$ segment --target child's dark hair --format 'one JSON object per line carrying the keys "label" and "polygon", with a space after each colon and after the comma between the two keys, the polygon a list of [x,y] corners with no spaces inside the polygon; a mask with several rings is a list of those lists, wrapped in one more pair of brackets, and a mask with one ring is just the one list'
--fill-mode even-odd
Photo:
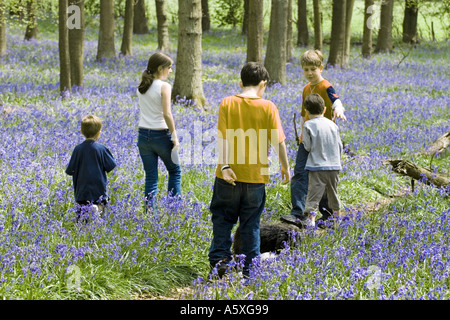
{"label": "child's dark hair", "polygon": [[154,75],[157,73],[160,66],[164,68],[169,67],[174,63],[171,58],[165,54],[160,52],[155,53],[149,58],[146,70],[142,74],[142,78],[140,83],[138,87],[139,93],[143,94],[149,89],[154,79]]}
{"label": "child's dark hair", "polygon": [[96,137],[96,136],[100,131],[102,127],[102,124],[101,119],[94,115],[88,115],[84,117],[83,117],[81,121],[81,132],[85,137],[87,139],[91,139]]}
{"label": "child's dark hair", "polygon": [[305,105],[305,109],[311,114],[315,115],[319,115],[323,113],[325,107],[325,103],[323,99],[320,95],[316,93],[312,93],[306,98],[304,103]]}
{"label": "child's dark hair", "polygon": [[261,81],[268,81],[270,80],[268,71],[266,69],[262,64],[255,62],[247,62],[243,67],[241,70],[241,75],[240,73],[242,84],[245,87],[250,86],[254,86],[258,85]]}

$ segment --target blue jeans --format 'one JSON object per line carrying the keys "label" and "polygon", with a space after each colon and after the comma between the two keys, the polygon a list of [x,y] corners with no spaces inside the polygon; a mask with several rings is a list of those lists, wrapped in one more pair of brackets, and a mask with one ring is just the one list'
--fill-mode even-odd
{"label": "blue jeans", "polygon": [[[291,214],[301,219],[307,218],[304,213],[308,189],[309,180],[308,177],[309,172],[305,168],[309,153],[309,152],[305,150],[303,143],[300,143],[296,157],[296,160],[294,170],[294,174],[291,180],[291,201],[292,205]],[[330,215],[330,211],[332,214],[332,210],[328,208],[327,192],[325,191],[323,196],[319,204],[319,211],[323,214],[321,219],[326,220]]]}
{"label": "blue jeans", "polygon": [[266,198],[265,189],[265,184],[261,183],[253,183],[235,182],[236,186],[229,184],[222,179],[216,177],[214,185],[213,194],[210,206],[210,210],[212,214],[213,232],[213,237],[209,252],[209,260],[212,267],[221,260],[230,261],[232,256],[231,249],[232,242],[231,235],[232,229],[239,219],[241,235],[241,240],[242,252],[245,256],[243,275],[248,275],[252,259],[256,257],[260,254],[260,217],[264,207]]}
{"label": "blue jeans", "polygon": [[145,174],[145,195],[149,201],[157,195],[158,179],[158,157],[162,160],[169,174],[168,183],[168,193],[173,196],[179,195],[181,192],[181,171],[180,166],[177,162],[178,156],[177,151],[172,152],[173,144],[171,140],[171,135],[169,130],[155,130],[139,128],[138,144],[139,152],[143,163]]}

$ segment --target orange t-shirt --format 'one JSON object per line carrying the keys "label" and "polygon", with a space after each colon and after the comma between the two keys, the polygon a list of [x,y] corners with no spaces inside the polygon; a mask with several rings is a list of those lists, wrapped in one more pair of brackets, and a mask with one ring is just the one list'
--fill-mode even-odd
{"label": "orange t-shirt", "polygon": [[[255,183],[269,183],[269,174],[268,153],[271,144],[275,146],[284,141],[286,138],[281,124],[281,120],[277,108],[273,102],[260,98],[254,98],[235,95],[224,98],[221,103],[219,108],[218,125],[218,132],[219,138],[226,139],[228,146],[228,163],[236,175],[238,182]],[[220,164],[216,169],[216,176],[223,179]]]}
{"label": "orange t-shirt", "polygon": [[[332,106],[335,100],[340,98],[335,92],[333,87],[330,82],[324,79],[322,81],[312,87],[310,82],[304,87],[302,97],[302,108],[301,115],[305,121],[309,120],[306,114],[306,110],[304,104],[305,99],[312,93],[316,93],[320,95],[323,99],[325,103],[326,108],[324,116],[325,117],[333,121],[336,121],[333,118]],[[302,142],[302,134],[299,141]],[[303,127],[300,131],[302,132]]]}

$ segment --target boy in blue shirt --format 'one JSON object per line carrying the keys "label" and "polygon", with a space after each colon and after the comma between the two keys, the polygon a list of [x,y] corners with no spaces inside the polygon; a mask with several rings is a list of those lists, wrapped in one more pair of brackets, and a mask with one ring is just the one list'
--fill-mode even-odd
{"label": "boy in blue shirt", "polygon": [[77,223],[86,210],[86,206],[92,206],[95,212],[101,213],[105,207],[108,201],[108,196],[106,191],[107,179],[106,173],[112,171],[116,166],[116,162],[110,151],[104,146],[96,142],[98,140],[102,127],[102,123],[100,119],[93,115],[88,115],[83,118],[81,122],[81,133],[85,136],[86,140],[75,147],[65,173],[73,177],[75,200],[78,205],[77,214]]}

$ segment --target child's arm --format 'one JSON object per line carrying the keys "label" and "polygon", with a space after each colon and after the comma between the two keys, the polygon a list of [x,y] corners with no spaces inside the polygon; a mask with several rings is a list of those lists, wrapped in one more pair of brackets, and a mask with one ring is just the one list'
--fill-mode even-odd
{"label": "child's arm", "polygon": [[[228,165],[228,144],[227,140],[222,138],[223,137],[218,137],[219,150],[221,151],[219,155],[219,165],[221,169],[222,169],[223,166]],[[235,182],[237,178],[234,172],[231,168],[231,167],[226,168],[228,169],[220,170],[222,171],[222,175],[224,180],[234,186],[236,185]]]}
{"label": "child's arm", "polygon": [[164,83],[161,88],[162,103],[163,113],[164,118],[167,125],[172,136],[172,140],[174,145],[173,149],[177,149],[179,147],[179,143],[175,127],[175,125],[171,109],[171,88],[169,84],[165,83]]}
{"label": "child's arm", "polygon": [[308,130],[306,124],[303,128],[302,133],[303,140],[302,140],[304,147],[306,151],[310,152],[311,148],[311,138]]}
{"label": "child's arm", "polygon": [[278,149],[278,154],[279,160],[281,164],[281,170],[282,184],[287,184],[290,180],[290,173],[286,146],[284,141],[279,144],[278,148],[274,149],[276,150]]}

